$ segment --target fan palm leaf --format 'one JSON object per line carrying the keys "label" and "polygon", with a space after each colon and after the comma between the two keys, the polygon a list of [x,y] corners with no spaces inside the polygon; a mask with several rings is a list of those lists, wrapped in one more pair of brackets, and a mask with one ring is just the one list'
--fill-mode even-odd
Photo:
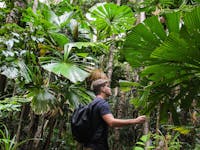
{"label": "fan palm leaf", "polygon": [[132,28],[133,22],[134,24],[135,18],[134,19],[133,14],[132,10],[129,7],[125,6],[119,6],[115,4],[111,3],[99,3],[89,9],[89,11],[86,15],[92,26],[97,30],[99,37],[104,38],[110,37],[110,36],[118,34],[123,33],[128,30]]}
{"label": "fan palm leaf", "polygon": [[68,79],[72,82],[74,83],[79,81],[83,81],[86,77],[88,77],[89,74],[85,71],[81,69],[76,65],[71,63],[59,62],[55,63],[51,63],[46,65],[43,65],[43,68],[58,75],[62,75]]}
{"label": "fan palm leaf", "polygon": [[150,57],[151,54],[153,50],[154,50],[165,40],[167,36],[165,31],[157,16],[155,16],[145,20],[144,23],[141,23],[135,27],[133,29],[129,35],[128,35],[124,45],[123,52],[122,52],[125,56],[128,62],[133,66],[138,67],[136,66],[146,65],[150,63],[153,58]]}
{"label": "fan palm leaf", "polygon": [[[199,77],[200,63],[200,46],[199,42],[200,36],[200,7],[196,6],[191,12],[180,13],[182,12],[175,12],[166,14],[166,31],[162,26],[162,25],[155,16],[147,19],[143,23],[136,26],[127,38],[122,53],[124,53],[126,60],[134,67],[139,67],[143,66],[144,68],[142,71],[141,76],[144,81],[150,81],[146,88],[151,89],[147,94],[145,91],[140,94],[144,95],[139,99],[144,101],[143,97],[146,95],[145,98],[146,103],[147,103],[145,111],[150,111],[158,102],[162,102],[162,103],[166,109],[172,111],[174,116],[177,116],[176,107],[180,107],[186,109],[190,106],[193,100],[198,98],[200,90],[198,86],[191,88],[192,84],[195,85],[200,82]],[[174,102],[173,108],[168,104]],[[179,89],[175,92],[175,88]],[[155,23],[159,24],[156,27]],[[157,33],[155,30],[158,28]]]}
{"label": "fan palm leaf", "polygon": [[37,115],[38,114],[42,114],[49,111],[50,110],[55,107],[56,100],[55,93],[49,89],[47,88],[32,88],[29,93],[28,96],[29,97],[32,99],[31,102],[31,107]]}

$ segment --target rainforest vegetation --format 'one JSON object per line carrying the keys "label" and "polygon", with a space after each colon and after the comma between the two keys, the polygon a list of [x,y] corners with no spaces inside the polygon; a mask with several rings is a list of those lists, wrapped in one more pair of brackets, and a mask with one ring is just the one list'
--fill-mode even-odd
{"label": "rainforest vegetation", "polygon": [[112,95],[109,100],[113,115],[117,118],[133,118],[144,114],[149,118],[145,124],[112,129],[109,130],[109,146],[111,150],[200,150],[200,4],[200,0],[0,0],[0,150],[72,150],[79,149],[79,145],[72,137],[70,126],[70,116],[76,106],[89,103],[95,95],[90,89],[91,82],[99,78],[107,78],[111,81]]}

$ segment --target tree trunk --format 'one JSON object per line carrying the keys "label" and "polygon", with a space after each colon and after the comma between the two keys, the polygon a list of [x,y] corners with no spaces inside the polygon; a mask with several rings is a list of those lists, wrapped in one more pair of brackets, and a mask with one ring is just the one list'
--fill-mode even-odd
{"label": "tree trunk", "polygon": [[[108,68],[107,72],[107,76],[110,81],[111,81],[112,78],[113,68],[114,55],[115,45],[113,44],[111,44],[110,48],[109,57],[107,65],[107,70]],[[112,144],[113,149],[117,149],[115,148],[117,144],[118,145],[117,143],[120,143],[118,142],[119,140],[119,131],[118,130],[120,129],[116,128],[114,130],[115,137],[115,141],[113,146]],[[118,88],[116,89],[118,90]],[[118,91],[116,92],[118,93]]]}
{"label": "tree trunk", "polygon": [[43,144],[43,149],[41,150],[48,150],[49,148],[50,142],[53,132],[54,126],[56,122],[56,119],[55,118],[51,118],[51,120],[49,122],[49,130],[44,146]]}
{"label": "tree trunk", "polygon": [[[119,99],[116,103],[116,118],[120,118],[122,119],[127,115],[129,115],[125,113],[127,112],[126,105],[126,92],[120,91],[120,88],[118,87],[115,88],[115,92],[114,96],[117,97],[118,95]],[[113,149],[121,150],[123,149],[123,145],[121,144],[120,137],[120,130],[123,128],[115,128],[114,131],[114,135],[115,139],[114,137],[115,143],[114,141]],[[131,77],[130,70],[131,69],[129,65],[127,64],[125,67],[125,71],[124,73],[126,77],[126,80],[130,80]]]}
{"label": "tree trunk", "polygon": [[[145,12],[139,12],[141,13],[137,14],[137,19],[136,24],[138,24],[144,21],[146,18]],[[138,0],[138,3],[144,2],[144,0]]]}
{"label": "tree trunk", "polygon": [[3,95],[2,93],[3,93],[6,86],[6,83],[7,79],[5,75],[1,75],[0,73],[0,94]]}
{"label": "tree trunk", "polygon": [[[62,134],[64,129],[65,121],[64,120],[60,120],[59,127],[59,131],[58,138],[61,139],[62,138]],[[60,141],[56,143],[56,147],[59,148],[59,146],[61,143],[61,141]]]}
{"label": "tree trunk", "polygon": [[50,120],[46,120],[45,117],[41,117],[42,119],[42,124],[38,127],[34,137],[35,139],[33,143],[34,143],[33,146],[34,144],[34,149],[38,150],[41,144],[40,145],[41,140],[39,140],[43,138],[43,130],[44,132],[46,128],[49,121]]}
{"label": "tree trunk", "polygon": [[26,105],[24,105],[23,104],[22,109],[20,116],[20,121],[19,122],[17,131],[16,136],[16,142],[18,143],[20,140],[21,129],[23,120],[24,114],[26,107]]}
{"label": "tree trunk", "polygon": [[[125,108],[126,100],[125,92],[120,91],[118,92],[119,94],[119,100],[117,106],[117,113],[116,117],[119,118],[123,118],[125,113],[124,112]],[[115,141],[113,146],[114,148],[112,149],[122,150],[123,148],[123,146],[120,142],[120,129],[122,128],[115,128],[114,131],[114,135],[115,139],[114,139]],[[119,91],[119,88],[118,89]]]}
{"label": "tree trunk", "polygon": [[34,0],[33,9],[33,11],[35,14],[38,6],[38,0]]}
{"label": "tree trunk", "polygon": [[115,46],[113,44],[110,46],[110,50],[108,63],[107,68],[108,66],[107,75],[108,79],[111,80],[113,71],[113,67],[114,55]]}
{"label": "tree trunk", "polygon": [[[156,118],[157,116],[156,121],[156,135],[157,135],[161,134],[159,133],[160,119],[160,109],[161,105],[159,104],[158,106],[156,116],[157,114]],[[156,139],[156,146],[159,146],[159,139]]]}
{"label": "tree trunk", "polygon": [[119,5],[121,5],[121,0],[117,0],[117,5],[121,6]]}
{"label": "tree trunk", "polygon": [[[148,120],[144,123],[144,127],[143,134],[146,135],[149,133],[149,121]],[[148,148],[150,145],[150,140],[148,140],[145,144],[145,150],[146,150],[150,149]]]}
{"label": "tree trunk", "polygon": [[[39,115],[33,114],[35,113],[31,111],[30,116],[31,114],[31,121],[29,125],[28,136],[30,140],[32,138],[35,137],[36,132],[38,127],[39,121]],[[34,142],[35,141],[29,141],[27,147],[27,149],[29,149],[33,150]]]}

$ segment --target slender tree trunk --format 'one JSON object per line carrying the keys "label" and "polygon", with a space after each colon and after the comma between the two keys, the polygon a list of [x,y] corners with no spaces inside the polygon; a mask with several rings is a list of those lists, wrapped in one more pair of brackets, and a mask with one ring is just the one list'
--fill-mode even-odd
{"label": "slender tree trunk", "polygon": [[16,136],[16,142],[19,142],[20,141],[21,129],[22,124],[23,120],[24,113],[26,108],[26,105],[24,105],[23,104],[22,109],[20,116],[20,121],[19,122],[17,131]]}
{"label": "slender tree trunk", "polygon": [[[117,112],[117,116],[115,117],[119,118],[123,118],[125,113],[124,110],[125,110],[126,98],[125,92],[120,91],[118,92],[119,94],[119,100],[117,106],[117,110],[116,110]],[[114,131],[114,135],[115,139],[114,139],[115,141],[113,146],[114,148],[112,149],[122,150],[123,148],[123,146],[120,142],[120,129],[122,128],[115,128]],[[119,88],[118,89],[119,91]]]}
{"label": "slender tree trunk", "polygon": [[[114,55],[115,45],[113,44],[111,44],[109,53],[109,57],[107,65],[107,70],[108,68],[107,72],[107,76],[110,81],[111,81],[112,78],[113,68]],[[114,146],[113,144],[112,146],[114,150],[117,144],[118,145],[117,143],[120,143],[118,142],[119,140],[119,131],[118,130],[120,129],[116,128],[114,130],[115,138]],[[118,91],[118,88],[117,89]]]}
{"label": "slender tree trunk", "polygon": [[37,129],[36,133],[34,137],[35,138],[34,142],[33,146],[34,144],[34,149],[38,150],[39,149],[41,140],[39,140],[43,138],[43,132],[46,128],[47,124],[48,124],[49,120],[46,120],[45,117],[42,117],[42,123]]}
{"label": "slender tree trunk", "polygon": [[121,6],[119,5],[121,5],[121,0],[117,0],[117,5]]}
{"label": "slender tree trunk", "polygon": [[[160,119],[160,109],[161,105],[159,104],[157,109],[157,113],[156,116],[157,114],[156,123],[156,135],[157,135],[161,134],[159,133]],[[160,145],[159,144],[159,139],[156,139],[156,146]]]}
{"label": "slender tree trunk", "polygon": [[[138,24],[144,21],[146,18],[145,12],[139,12],[141,13],[137,14],[137,19],[136,24]],[[138,3],[144,2],[144,0],[138,0]]]}
{"label": "slender tree trunk", "polygon": [[[58,138],[61,139],[62,137],[62,135],[64,128],[65,121],[63,120],[61,120],[59,124],[59,131]],[[59,148],[59,146],[61,143],[61,141],[56,143],[56,147]]]}
{"label": "slender tree trunk", "polygon": [[[35,135],[38,127],[39,121],[39,115],[33,114],[35,113],[31,111],[30,116],[31,114],[31,121],[29,125],[29,129],[28,134],[29,139],[33,138]],[[33,150],[34,146],[33,142],[35,141],[29,141],[27,147],[27,149],[29,149]]]}
{"label": "slender tree trunk", "polygon": [[[146,135],[149,133],[149,121],[147,120],[144,124],[144,129],[143,134]],[[148,148],[150,145],[150,140],[148,140],[145,144],[145,150],[146,150],[150,149]]]}
{"label": "slender tree trunk", "polygon": [[[126,105],[126,92],[122,91],[121,92],[119,87],[116,87],[115,90],[115,97],[118,96],[119,96],[119,100],[115,103],[117,103],[116,106],[116,117],[119,118],[123,118],[127,115],[126,112],[127,112]],[[121,143],[120,136],[120,132],[121,128],[115,128],[114,131],[114,135],[115,139],[114,139],[115,141],[113,147],[114,147],[113,149],[121,150],[123,149],[123,145]],[[126,80],[130,80],[131,76],[130,69],[131,69],[129,65],[128,64],[124,67],[125,69],[123,74],[125,74]]]}
{"label": "slender tree trunk", "polygon": [[108,67],[107,74],[109,80],[111,80],[113,71],[113,67],[114,55],[115,46],[112,44],[110,47],[109,59],[107,67]]}
{"label": "slender tree trunk", "polygon": [[55,127],[56,119],[55,118],[51,118],[51,120],[49,122],[49,131],[44,145],[42,150],[48,150],[49,149],[50,141],[53,133],[54,125]]}
{"label": "slender tree trunk", "polygon": [[0,93],[2,96],[2,92],[3,93],[6,86],[7,79],[5,75],[1,75],[0,73]]}
{"label": "slender tree trunk", "polygon": [[33,7],[33,11],[35,14],[38,6],[38,0],[34,0]]}

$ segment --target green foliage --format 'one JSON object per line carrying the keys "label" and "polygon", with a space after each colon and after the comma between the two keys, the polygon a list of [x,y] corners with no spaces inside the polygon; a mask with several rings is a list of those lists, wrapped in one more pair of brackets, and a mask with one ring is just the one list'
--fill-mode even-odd
{"label": "green foliage", "polygon": [[[117,40],[122,41],[120,37],[125,35],[127,31],[131,30],[135,21],[134,14],[129,6],[119,6],[112,3],[101,3],[96,5],[89,9],[82,6],[90,6],[98,1],[74,1],[64,0],[58,4],[51,2],[51,6],[39,2],[36,13],[32,11],[32,2],[27,9],[16,8],[21,14],[17,17],[22,17],[17,24],[6,24],[6,18],[14,7],[14,3],[19,1],[15,1],[5,0],[7,7],[0,12],[1,25],[0,30],[0,74],[6,75],[7,81],[7,85],[0,98],[0,103],[1,119],[8,124],[13,134],[21,124],[21,132],[20,139],[26,138],[26,131],[31,129],[39,131],[43,139],[40,145],[45,144],[51,138],[51,148],[59,149],[75,149],[75,144],[69,132],[69,116],[72,109],[82,103],[88,103],[94,95],[90,92],[86,90],[84,81],[93,67],[101,63],[98,58],[108,54],[110,43],[110,39],[114,41],[116,46],[121,46]],[[140,24],[133,29],[133,33],[127,37],[133,39],[124,43],[127,46],[126,57],[132,65],[138,67],[146,65],[141,75],[141,83],[120,81],[120,85],[123,91],[132,91],[134,87],[139,88],[140,100],[137,98],[130,101],[137,106],[146,106],[144,112],[153,109],[156,104],[161,103],[162,110],[161,115],[162,120],[167,120],[167,115],[168,111],[172,112],[173,116],[177,115],[177,108],[181,108],[188,109],[192,99],[198,99],[199,89],[199,54],[197,44],[199,47],[199,9],[191,10],[193,9],[187,6],[187,10],[183,7],[186,13],[181,13],[175,10],[168,14],[163,14],[166,19],[165,28],[161,24],[156,16],[148,19],[142,24]],[[182,2],[173,4],[171,0],[161,0],[159,1],[144,1],[139,7],[140,10],[147,10],[147,16],[158,8],[163,13],[163,8],[176,7],[175,5],[182,5]],[[6,149],[11,146],[12,148],[17,147],[18,143],[14,143],[15,139],[9,135],[7,129],[1,131],[1,149]],[[30,117],[29,105],[22,108],[27,114],[21,116],[20,119],[27,118],[18,124],[16,124],[19,120],[20,109],[23,103],[29,103],[36,116],[38,123],[35,118]],[[117,71],[117,79],[124,79],[120,71],[123,70],[120,65]],[[171,91],[180,85],[181,92],[176,95]],[[181,128],[175,128],[176,131],[187,132]],[[174,53],[173,47],[177,47],[177,54]],[[123,143],[127,143],[127,139],[123,138]],[[55,128],[51,134],[52,125]],[[147,141],[142,139],[141,144]],[[134,49],[135,54],[129,50]],[[196,51],[188,51],[195,48]],[[42,126],[42,132],[38,129]],[[38,133],[30,133],[38,136]],[[85,16],[84,11],[89,13]],[[31,125],[38,125],[35,128]],[[197,149],[200,146],[196,144]],[[83,4],[79,8],[79,4]],[[91,41],[99,41],[95,43]],[[187,56],[185,59],[185,52]]]}
{"label": "green foliage", "polygon": [[5,125],[1,125],[5,128],[4,129],[0,129],[0,136],[1,134],[0,142],[0,146],[1,150],[16,150],[22,145],[28,141],[29,140],[24,140],[20,142],[17,143],[15,140],[15,135],[14,137],[10,137],[12,136],[10,135],[8,130],[6,126]]}
{"label": "green foliage", "polygon": [[23,103],[27,103],[30,102],[30,99],[26,99],[21,97],[12,97],[10,98],[6,98],[5,100],[1,100],[0,103],[0,116],[2,116],[2,112],[9,112],[20,111],[21,106]]}
{"label": "green foliage", "polygon": [[40,4],[40,10],[38,10],[36,14],[33,12],[31,8],[28,8],[23,14],[22,22],[23,21],[28,23],[32,23],[34,26],[34,30],[36,30],[36,33],[39,34],[48,36],[51,40],[59,46],[62,47],[67,43],[69,42],[69,40],[64,33],[59,33],[68,22],[69,24],[69,22],[71,18],[72,12],[66,12],[62,15],[61,16],[57,16],[49,7],[43,4]]}
{"label": "green foliage", "polygon": [[145,144],[150,140],[151,141],[151,145],[147,147],[146,147],[148,150],[155,149],[166,149],[166,148],[170,150],[180,150],[181,146],[181,144],[178,138],[180,135],[181,134],[177,133],[174,135],[173,136],[168,134],[167,135],[163,135],[160,131],[160,134],[152,134],[150,133],[146,135],[143,135],[133,148],[133,150],[143,150],[145,149]]}
{"label": "green foliage", "polygon": [[42,114],[49,111],[50,110],[55,107],[54,104],[55,106],[56,96],[55,98],[55,93],[47,88],[43,88],[39,89],[37,88],[33,88],[35,89],[31,89],[29,95],[28,93],[27,97],[31,98],[31,106],[35,113],[38,114]]}
{"label": "green foliage", "polygon": [[95,48],[91,50],[94,51],[103,51],[101,52],[107,54],[108,52],[108,46],[107,46],[101,42],[77,42],[73,43],[69,43],[64,46],[70,50],[67,51],[69,51],[73,48],[83,49],[84,48],[92,47]]}
{"label": "green foliage", "polygon": [[124,80],[120,80],[119,82],[120,86],[120,89],[125,92],[129,91],[133,88],[131,87],[136,87],[140,86],[140,84],[136,82],[132,82]]}
{"label": "green foliage", "polygon": [[[56,107],[58,103],[56,95],[61,92],[58,89],[64,84],[58,86],[56,80],[64,77],[74,83],[82,81],[89,75],[88,71],[93,67],[92,59],[84,55],[79,52],[80,56],[76,51],[71,51],[73,47],[77,47],[79,49],[90,47],[106,47],[102,44],[90,43],[77,43],[64,46],[69,40],[65,33],[71,20],[73,15],[73,11],[65,11],[57,17],[56,13],[48,6],[39,2],[38,10],[35,14],[30,7],[23,11],[21,21],[27,23],[27,27],[23,28],[15,24],[6,24],[0,28],[0,36],[1,47],[0,54],[1,55],[0,70],[1,74],[5,75],[10,80],[14,80],[17,88],[15,94],[28,99],[31,100],[31,108],[38,114],[42,114]],[[76,99],[69,97],[65,100],[69,101],[73,106],[75,100],[75,104],[79,103],[80,96],[84,95],[84,92],[78,94],[79,89],[73,95],[79,95]],[[7,109],[10,107],[17,109],[21,106],[16,106],[4,105],[1,109]],[[67,83],[65,86],[70,87],[68,81],[64,79],[63,81]],[[45,71],[44,69],[55,74],[54,76]],[[83,102],[88,101],[89,98],[83,101]],[[62,53],[64,48],[64,54]],[[64,93],[67,91],[61,91]]]}
{"label": "green foliage", "polygon": [[78,81],[82,81],[87,77],[90,75],[86,72],[82,70],[75,65],[68,63],[64,63],[60,62],[62,63],[53,63],[42,66],[45,67],[43,68],[54,73],[58,75],[60,74],[67,78],[72,82],[74,83]]}
{"label": "green foliage", "polygon": [[161,42],[165,40],[166,36],[164,29],[158,19],[159,18],[155,16],[145,20],[144,23],[141,23],[134,27],[130,34],[127,37],[127,41],[126,39],[125,44],[123,50],[123,54],[125,55],[126,59],[131,65],[135,67],[144,65],[148,65],[151,61],[150,55],[153,50],[158,46],[159,46]]}
{"label": "green foliage", "polygon": [[[199,63],[200,55],[199,50],[200,46],[198,40],[200,38],[199,27],[199,23],[200,19],[198,14],[200,13],[200,7],[195,7],[191,12],[187,12],[183,13],[179,12],[169,13],[166,14],[166,26],[167,32],[166,32],[156,16],[146,19],[144,23],[140,24],[133,28],[132,32],[128,36],[123,49],[123,53],[130,64],[135,67],[140,67],[145,66],[141,73],[141,82],[143,86],[143,91],[141,91],[140,104],[145,107],[144,112],[151,111],[160,101],[165,109],[161,109],[161,118],[166,118],[166,112],[168,111],[172,112],[173,116],[174,122],[178,124],[178,118],[177,107],[180,107],[184,109],[188,109],[194,99],[198,99],[199,87],[191,84],[192,83],[199,83]],[[182,16],[184,23],[181,24],[180,17]],[[179,91],[173,92],[176,88]],[[146,92],[148,88],[151,92]],[[173,105],[170,104],[173,100]],[[198,105],[200,103],[197,101]],[[146,104],[144,106],[144,101]]]}
{"label": "green foliage", "polygon": [[133,22],[134,24],[135,18],[134,19],[133,14],[132,10],[129,7],[125,6],[119,6],[115,4],[111,3],[99,3],[89,9],[89,11],[86,15],[86,16],[90,22],[91,26],[96,29],[98,38],[101,39],[110,37],[117,34],[124,33],[132,28]]}
{"label": "green foliage", "polygon": [[[146,134],[148,135],[143,135],[136,144],[137,145],[133,147],[133,150],[144,150],[143,146],[144,147],[145,147],[145,143],[149,141],[147,140],[150,140],[150,134]],[[156,147],[150,146],[152,147],[148,147],[148,149],[152,149]]]}
{"label": "green foliage", "polygon": [[[59,54],[60,59],[58,60],[59,59],[55,57],[51,57],[50,56],[49,61],[47,61],[45,58],[42,62],[43,58],[40,59],[43,64],[45,63],[45,65],[43,65],[43,68],[58,75],[62,75],[68,79],[72,82],[75,83],[79,81],[83,81],[85,78],[89,76],[89,73],[83,70],[87,70],[87,68],[89,64],[86,60],[85,65],[84,64],[82,60],[82,62],[83,64],[79,64],[79,60],[78,56],[74,57],[76,56],[72,53],[72,55],[70,55],[71,53],[72,43],[70,46],[70,44],[66,44],[64,48],[64,55],[62,56]],[[85,44],[87,43],[83,43],[82,45],[79,43],[80,46],[78,46],[78,42],[77,44],[73,44],[73,45],[77,45],[77,46],[81,48],[83,44],[87,45]],[[86,57],[83,59],[87,59],[88,58]],[[48,62],[48,63],[47,64],[44,62]],[[91,66],[92,68],[92,65]]]}

